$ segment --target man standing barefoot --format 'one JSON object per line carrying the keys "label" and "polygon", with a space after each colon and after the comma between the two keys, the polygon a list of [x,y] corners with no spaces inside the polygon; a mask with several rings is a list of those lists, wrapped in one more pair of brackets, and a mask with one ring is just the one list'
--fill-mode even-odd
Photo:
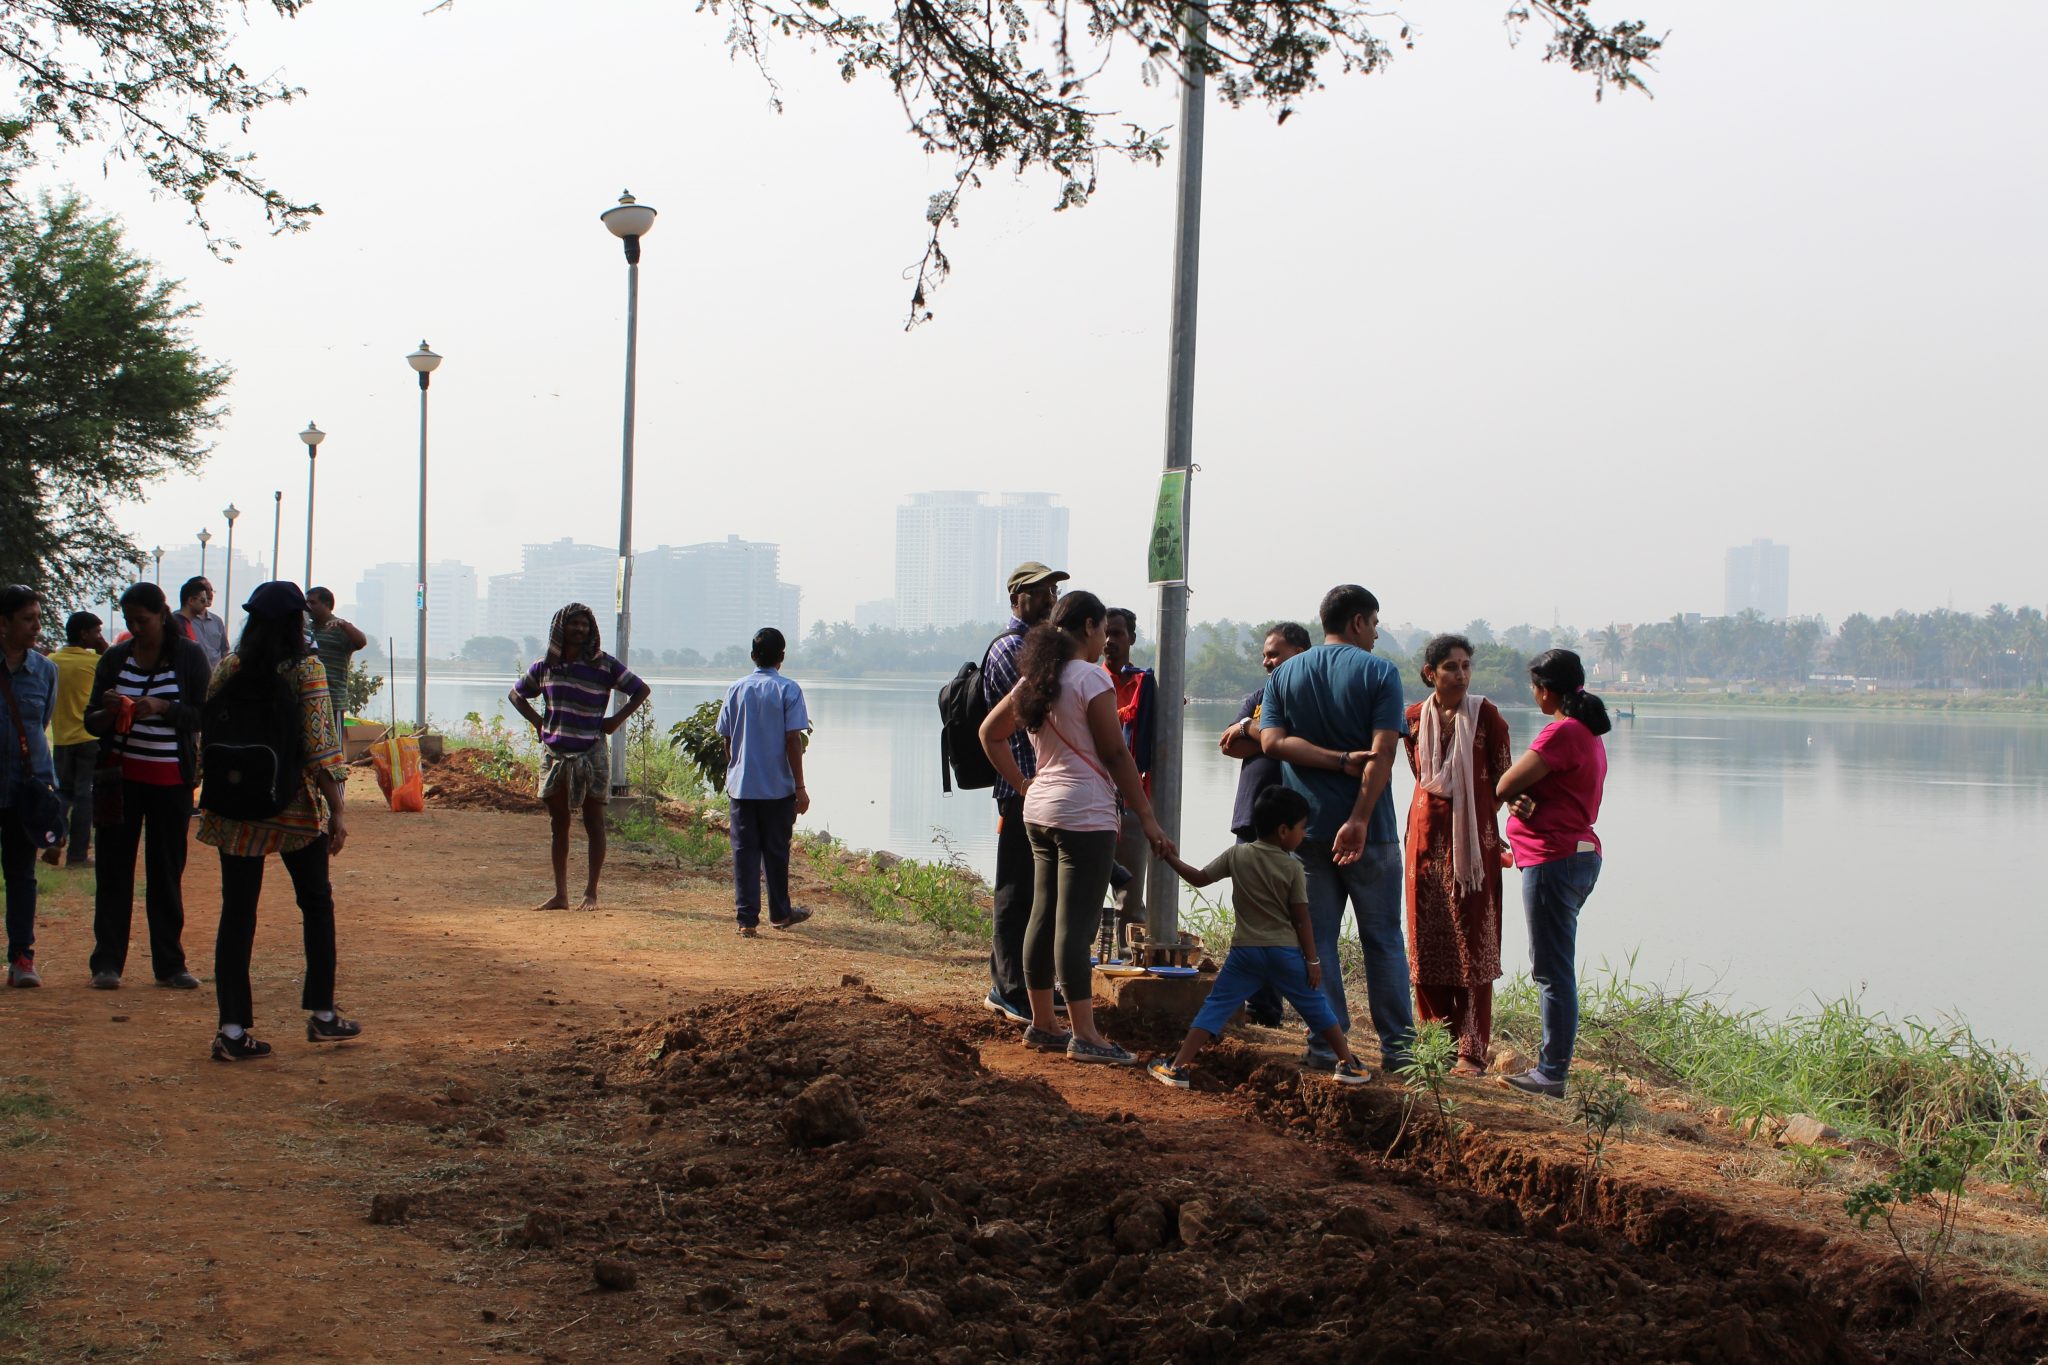
{"label": "man standing barefoot", "polygon": [[810,806],[803,773],[804,737],[810,726],[802,688],[779,672],[786,653],[786,639],[777,628],[763,627],[752,636],[751,655],[756,671],[732,685],[716,722],[727,749],[726,795],[730,798],[736,915],[741,936],[756,938],[760,912],[762,875],[765,870],[770,924],[786,930],[809,918],[811,911],[791,905],[789,889],[789,862],[794,823]]}
{"label": "man standing barefoot", "polygon": [[[589,850],[588,877],[580,910],[597,908],[599,879],[606,852],[605,808],[609,798],[610,775],[605,740],[645,702],[650,688],[620,661],[603,652],[596,618],[589,606],[573,602],[554,614],[546,655],[529,668],[508,695],[513,707],[538,731],[544,751],[537,792],[550,811],[555,894],[536,910],[568,909],[567,875],[571,813],[581,809]],[[611,692],[625,693],[630,699],[616,714],[605,715]],[[529,700],[542,696],[546,714],[536,713]]]}

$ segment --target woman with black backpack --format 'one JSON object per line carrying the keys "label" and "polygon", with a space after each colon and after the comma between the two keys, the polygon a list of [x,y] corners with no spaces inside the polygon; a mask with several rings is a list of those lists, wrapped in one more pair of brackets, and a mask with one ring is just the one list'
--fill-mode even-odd
{"label": "woman with black backpack", "polygon": [[222,904],[216,947],[215,980],[221,1020],[211,1056],[226,1063],[268,1056],[272,1047],[252,1037],[253,1005],[249,968],[266,857],[275,852],[291,878],[303,920],[306,965],[302,998],[309,1042],[341,1041],[358,1036],[360,1024],[340,1017],[333,1002],[336,961],[334,905],[327,863],[345,846],[342,755],[323,665],[307,649],[302,590],[290,581],[262,584],[244,605],[245,625],[238,644],[215,671],[206,708],[206,747],[200,840],[220,851]]}
{"label": "woman with black backpack", "polygon": [[198,735],[210,671],[203,650],[181,633],[161,587],[141,582],[125,590],[119,603],[130,635],[99,658],[83,723],[86,732],[103,739],[95,776],[94,826],[99,830],[91,982],[95,989],[118,990],[126,965],[131,931],[138,846],[142,853],[145,908],[154,978],[160,987],[198,989],[182,948],[182,878],[186,864],[193,788],[198,776]]}

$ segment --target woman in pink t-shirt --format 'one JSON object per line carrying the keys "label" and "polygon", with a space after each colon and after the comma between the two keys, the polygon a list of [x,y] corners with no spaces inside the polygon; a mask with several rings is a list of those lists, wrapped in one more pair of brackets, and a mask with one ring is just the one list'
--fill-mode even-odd
{"label": "woman in pink t-shirt", "polygon": [[1533,697],[1545,716],[1555,717],[1497,783],[1497,798],[1511,805],[1507,834],[1521,878],[1534,981],[1539,993],[1543,1038],[1537,1066],[1505,1080],[1517,1090],[1559,1098],[1564,1095],[1577,1030],[1576,931],[1578,913],[1598,880],[1603,850],[1595,828],[1608,764],[1601,737],[1612,727],[1602,701],[1585,690],[1586,675],[1578,654],[1555,648],[1538,655],[1529,665]]}
{"label": "woman in pink t-shirt", "polygon": [[[1019,654],[1019,681],[991,711],[980,729],[981,744],[1001,777],[1024,795],[1022,812],[1034,857],[1035,880],[1031,914],[1024,936],[1024,974],[1033,1019],[1024,1041],[1040,1050],[1062,1050],[1075,1061],[1129,1065],[1139,1059],[1098,1032],[1093,1021],[1089,950],[1097,930],[1122,825],[1117,802],[1119,791],[1156,852],[1175,852],[1158,825],[1121,729],[1113,681],[1101,665],[1107,610],[1095,594],[1078,591],[1061,597],[1048,621],[1031,629]],[[1020,726],[1030,733],[1037,773],[1025,779],[1011,752],[1008,740]],[[1071,1032],[1060,1028],[1053,1004],[1056,984],[1068,999]]]}

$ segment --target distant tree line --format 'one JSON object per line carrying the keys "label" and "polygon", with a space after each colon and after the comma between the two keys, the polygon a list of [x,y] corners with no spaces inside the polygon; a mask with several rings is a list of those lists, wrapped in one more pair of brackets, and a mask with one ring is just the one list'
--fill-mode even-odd
{"label": "distant tree line", "polygon": [[[1981,615],[1950,610],[1850,616],[1832,635],[1816,618],[1772,621],[1753,611],[1720,618],[1677,617],[1630,627],[1612,624],[1593,632],[1519,625],[1496,632],[1486,619],[1474,619],[1458,631],[1474,644],[1474,690],[1496,698],[1519,698],[1527,686],[1527,660],[1552,647],[1578,650],[1611,686],[1626,670],[1630,682],[1668,688],[1736,683],[1798,687],[1817,675],[1872,679],[1897,688],[2035,690],[2048,684],[2048,616],[2038,609],[1997,604]],[[808,676],[947,676],[965,660],[978,659],[1004,627],[994,621],[915,631],[820,622],[790,648],[787,669]],[[1187,694],[1202,699],[1235,699],[1263,684],[1262,640],[1278,622],[1226,619],[1192,625],[1187,648]],[[500,671],[516,671],[538,657],[544,643],[536,637],[480,636],[464,645],[461,658]],[[1435,632],[1406,625],[1382,630],[1376,651],[1401,665],[1405,688],[1419,692],[1422,648]],[[751,666],[745,648],[733,645],[709,656],[687,649],[634,658],[635,665],[738,672]],[[1153,642],[1141,637],[1133,657],[1143,665],[1154,662]],[[1296,618],[1319,640],[1313,612]]]}

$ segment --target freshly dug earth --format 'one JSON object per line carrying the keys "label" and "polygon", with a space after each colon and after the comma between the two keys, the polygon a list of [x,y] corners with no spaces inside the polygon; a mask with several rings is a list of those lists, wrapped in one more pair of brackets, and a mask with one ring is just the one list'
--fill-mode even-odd
{"label": "freshly dug earth", "polygon": [[[1473,1082],[1453,1083],[1463,1129],[1455,1158],[1390,1081],[1345,1091],[1293,1071],[1286,1036],[1253,1029],[1204,1054],[1193,1094],[1023,1049],[1017,1030],[965,1005],[987,988],[984,945],[870,917],[802,862],[795,894],[818,915],[796,932],[738,938],[726,876],[617,837],[596,913],[531,911],[548,889],[545,816],[458,808],[393,815],[353,769],[353,838],[335,865],[343,1001],[367,1026],[360,1042],[316,1047],[297,1035],[302,948],[284,877],[267,884],[254,964],[258,1034],[278,1046],[260,1065],[211,1062],[212,994],[151,989],[136,944],[129,981],[113,996],[87,986],[93,915],[91,873],[46,874],[37,930],[44,989],[1,993],[0,1159],[0,1359],[287,1361],[1017,1359],[1230,1359],[2039,1361],[2048,1299],[2021,1279],[2048,1240],[2037,1206],[1973,1189],[1960,1253],[1926,1316],[1915,1312],[1888,1242],[1843,1218],[1840,1187],[1792,1188],[1777,1154],[1684,1111],[1626,1144],[1589,1187],[1567,1108]],[[186,946],[195,972],[210,972],[218,862],[196,849],[185,874]],[[1110,1035],[1148,1050],[1171,1046],[1178,1030],[1103,1011]]]}
{"label": "freshly dug earth", "polygon": [[1400,1119],[1392,1091],[1348,1092],[1237,1048],[1211,1058],[1226,1072],[1251,1064],[1238,1095],[1280,1127],[1341,1139],[1323,1151],[1247,1126],[1238,1154],[1191,1150],[1174,1127],[1079,1112],[1045,1082],[990,1073],[975,1046],[988,1027],[956,1011],[920,1012],[861,988],[834,995],[763,992],[736,995],[643,1025],[583,1037],[500,1108],[506,1125],[595,1124],[582,1152],[505,1169],[497,1179],[427,1197],[425,1215],[503,1256],[553,1262],[556,1284],[632,1285],[640,1305],[593,1303],[578,1332],[619,1354],[682,1361],[1054,1360],[1531,1361],[1851,1362],[1881,1358],[1938,1359],[1855,1319],[1854,1308],[1745,1244],[1676,1236],[1634,1247],[1591,1224],[1560,1225],[1553,1190],[1519,1190],[1542,1206],[1532,1222],[1519,1199],[1427,1185],[1410,1173],[1368,1172],[1353,1155],[1358,1135]]}
{"label": "freshly dug earth", "polygon": [[449,748],[440,756],[422,758],[422,776],[426,801],[431,805],[453,809],[485,810],[511,812],[535,812],[544,807],[530,789],[516,789],[497,780],[497,775],[487,770],[493,761],[490,751],[478,748]]}

